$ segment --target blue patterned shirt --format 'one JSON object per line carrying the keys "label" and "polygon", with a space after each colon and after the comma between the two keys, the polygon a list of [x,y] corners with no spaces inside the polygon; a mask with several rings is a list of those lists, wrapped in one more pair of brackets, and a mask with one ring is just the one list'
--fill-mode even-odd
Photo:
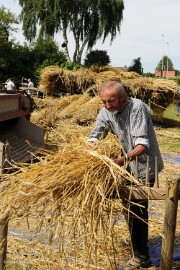
{"label": "blue patterned shirt", "polygon": [[[109,111],[105,108],[102,108],[99,113],[96,120],[96,125],[89,136],[88,141],[95,142],[104,139],[110,131],[117,136],[123,149],[123,153],[128,153],[132,151],[138,144],[143,145],[148,148],[148,152],[139,157],[138,158],[138,173],[140,181],[144,183],[146,175],[147,161],[147,156],[149,156],[149,179],[155,179],[155,157],[157,157],[157,168],[159,173],[163,168],[163,161],[161,156],[152,121],[149,107],[145,103],[138,99],[132,98],[128,98],[128,105],[123,112],[116,112],[115,114]],[[135,161],[131,161],[129,164],[129,171],[135,176],[136,170]]]}

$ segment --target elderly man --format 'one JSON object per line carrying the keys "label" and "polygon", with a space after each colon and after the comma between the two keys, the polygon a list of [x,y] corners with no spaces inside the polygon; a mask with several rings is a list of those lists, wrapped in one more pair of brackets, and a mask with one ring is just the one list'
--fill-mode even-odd
{"label": "elderly man", "polygon": [[[154,130],[149,107],[142,101],[134,98],[128,97],[126,92],[122,84],[116,81],[107,81],[99,88],[99,95],[104,105],[104,106],[99,113],[96,120],[96,125],[90,134],[88,141],[88,146],[93,146],[93,143],[105,138],[109,131],[116,135],[123,149],[123,155],[116,158],[114,162],[120,166],[123,166],[125,161],[128,161],[128,171],[135,175],[136,173],[136,157],[138,157],[138,178],[141,184],[145,184],[146,179],[147,157],[149,157],[149,185],[153,186],[155,179],[155,156],[157,159],[157,172],[161,171],[163,168],[163,161],[159,149],[156,137]],[[126,212],[126,218],[129,227],[133,251],[133,258],[129,260],[123,269],[137,269],[141,267],[149,267],[151,264],[148,249],[148,200],[144,201],[138,201],[138,204],[123,202],[126,207],[130,206],[129,217]]]}

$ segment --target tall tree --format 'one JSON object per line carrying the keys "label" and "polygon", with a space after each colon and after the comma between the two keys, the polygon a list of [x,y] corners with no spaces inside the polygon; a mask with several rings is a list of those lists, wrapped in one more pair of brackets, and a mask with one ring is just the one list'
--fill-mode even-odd
{"label": "tall tree", "polygon": [[84,64],[87,66],[95,65],[102,66],[107,66],[111,61],[109,55],[108,56],[107,51],[103,50],[92,50],[91,52],[87,54],[85,59],[84,60]]}
{"label": "tall tree", "polygon": [[[108,36],[110,36],[111,43],[120,31],[120,27],[123,16],[124,5],[123,0],[65,0],[67,1],[61,0],[19,0],[19,2],[22,7],[21,17],[23,24],[23,29],[25,37],[31,42],[38,34],[41,36],[54,36],[54,33],[61,32],[63,36],[63,47],[66,53],[67,59],[70,59],[68,47],[68,31],[72,32],[74,38],[75,46],[73,57],[73,61],[80,63],[81,61],[82,54],[86,48],[91,49],[98,39],[102,39],[103,43]],[[39,25],[39,34],[37,30]]]}
{"label": "tall tree", "polygon": [[40,37],[31,45],[31,46],[36,57],[36,65],[44,64],[42,63],[45,61],[46,61],[52,64],[56,64],[59,65],[67,61],[67,60],[63,52],[58,50],[60,49],[59,48],[56,42],[50,37],[44,39]]}
{"label": "tall tree", "polygon": [[162,70],[166,70],[168,69],[169,71],[174,70],[174,68],[173,64],[171,60],[168,56],[163,56],[163,57],[160,61],[156,68],[156,70],[160,71]]}
{"label": "tall tree", "polygon": [[1,41],[4,40],[8,41],[9,37],[11,31],[16,31],[16,28],[12,25],[17,24],[18,24],[18,20],[16,16],[11,12],[4,7],[2,7],[4,6],[0,7],[0,39]]}
{"label": "tall tree", "polygon": [[134,59],[132,64],[128,69],[128,71],[132,71],[136,72],[141,75],[142,75],[143,71],[141,60],[141,58],[139,57],[135,59]]}
{"label": "tall tree", "polygon": [[10,33],[14,31],[16,31],[16,29],[14,25],[18,23],[18,20],[16,16],[11,12],[7,9],[5,7],[1,6],[0,9],[0,81],[4,81],[5,80],[9,77],[11,76],[11,69],[12,69],[11,65],[11,61],[13,57],[12,54],[14,47],[14,41],[9,39]]}

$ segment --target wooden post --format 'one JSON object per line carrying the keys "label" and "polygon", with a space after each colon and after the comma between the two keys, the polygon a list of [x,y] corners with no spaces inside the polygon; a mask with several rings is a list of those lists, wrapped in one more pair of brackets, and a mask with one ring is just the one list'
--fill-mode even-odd
{"label": "wooden post", "polygon": [[164,227],[162,243],[161,258],[160,270],[168,270],[172,269],[173,256],[174,246],[175,235],[176,225],[176,221],[178,205],[179,189],[180,178],[177,178],[167,182],[167,192],[166,207],[165,212]]}
{"label": "wooden post", "polygon": [[136,156],[135,165],[135,177],[138,181],[139,174],[138,169],[138,156]]}
{"label": "wooden post", "polygon": [[158,173],[158,165],[157,156],[155,156],[155,187],[159,188],[159,184]]}
{"label": "wooden post", "polygon": [[3,174],[4,158],[4,145],[1,141],[0,143],[0,174]]}
{"label": "wooden post", "polygon": [[149,156],[147,156],[147,161],[146,174],[146,180],[145,185],[148,186],[149,186]]}
{"label": "wooden post", "polygon": [[9,208],[1,218],[0,221],[0,270],[5,270],[6,268],[6,261],[7,247],[7,243],[8,227],[8,222],[9,212]]}
{"label": "wooden post", "polygon": [[0,270],[5,270],[6,268],[6,262],[7,246],[7,241],[8,227],[8,223],[7,223],[3,225],[0,225],[0,245],[1,249],[0,258]]}
{"label": "wooden post", "polygon": [[[9,208],[4,214],[4,215],[0,217],[0,270],[5,270],[6,268],[6,262],[7,244],[7,240],[8,228],[8,224]],[[3,174],[4,160],[4,145],[1,141],[0,143],[0,174]]]}

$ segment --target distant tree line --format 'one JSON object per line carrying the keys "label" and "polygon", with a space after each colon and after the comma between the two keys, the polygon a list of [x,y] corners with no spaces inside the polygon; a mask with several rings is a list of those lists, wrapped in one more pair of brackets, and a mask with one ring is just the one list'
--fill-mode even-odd
{"label": "distant tree line", "polygon": [[[4,81],[9,77],[13,77],[15,81],[23,77],[30,77],[38,81],[38,74],[41,68],[50,65],[56,65],[71,69],[80,67],[82,54],[86,47],[86,53],[84,61],[86,68],[93,64],[102,65],[109,65],[110,59],[106,51],[98,50],[93,51],[92,48],[98,39],[102,39],[102,43],[109,35],[112,42],[120,30],[124,7],[123,0],[108,0],[105,4],[103,0],[99,1],[95,0],[82,1],[70,0],[65,1],[57,0],[38,1],[36,0],[18,0],[22,8],[20,16],[18,18],[11,12],[2,6],[0,9],[0,82]],[[23,26],[22,30],[27,42],[21,45],[14,40],[9,38],[11,33],[17,29],[11,26],[22,22]],[[73,34],[75,45],[72,62],[68,50],[68,31]],[[54,40],[54,34],[60,32],[64,38],[60,47]]]}
{"label": "distant tree line", "polygon": [[[83,64],[87,68],[93,65],[104,66],[108,65],[112,62],[106,50],[91,50],[97,40],[102,39],[103,43],[109,35],[112,42],[120,30],[124,7],[123,0],[108,0],[105,4],[104,0],[99,1],[95,0],[82,1],[72,0],[63,1],[59,0],[49,0],[45,1],[29,0],[19,0],[22,10],[19,18],[3,7],[0,7],[0,82],[4,82],[10,77],[17,81],[24,77],[28,77],[32,78],[36,85],[39,81],[39,74],[41,69],[47,66],[54,65],[69,69],[76,69],[82,66],[81,62],[82,54],[86,47],[85,59]],[[128,67],[128,71],[133,71],[138,73],[143,76],[153,77],[154,73],[143,73],[143,69],[140,56],[132,61],[132,64]],[[11,34],[17,31],[15,25],[21,22],[23,23],[23,33],[27,41],[22,45],[10,38]],[[69,43],[67,33],[69,31],[73,34],[75,45],[72,61],[70,60],[68,46]],[[169,70],[173,69],[172,61],[166,56],[159,63],[156,69],[161,69],[162,65],[166,69],[167,62]],[[58,32],[62,32],[63,40],[60,47],[54,40],[54,34]]]}
{"label": "distant tree line", "polygon": [[[62,46],[66,55],[67,60],[81,64],[81,60],[84,50],[92,50],[92,48],[100,38],[104,42],[109,35],[111,43],[120,31],[121,22],[123,17],[124,4],[123,0],[83,0],[79,1],[75,0],[68,0],[64,1],[60,0],[48,0],[44,1],[30,0],[18,0],[22,8],[21,15],[21,20],[23,24],[23,31],[24,35],[28,41],[33,41],[38,35],[45,38],[48,36],[54,37],[55,34],[61,34],[63,38]],[[73,54],[73,59],[70,58],[69,49],[69,45],[70,41],[76,45]],[[69,36],[69,31],[72,35]]]}

